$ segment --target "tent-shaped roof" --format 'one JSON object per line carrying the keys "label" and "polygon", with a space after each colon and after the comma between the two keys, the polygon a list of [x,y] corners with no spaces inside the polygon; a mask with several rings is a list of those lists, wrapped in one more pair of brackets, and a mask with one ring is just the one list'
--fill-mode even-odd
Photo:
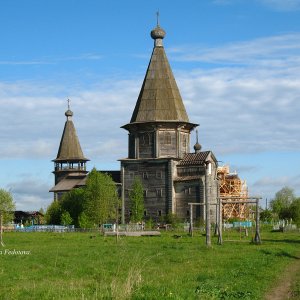
{"label": "tent-shaped roof", "polygon": [[68,110],[67,110],[65,114],[67,118],[62,135],[58,152],[56,159],[53,161],[88,161],[88,159],[84,157],[80,144],[76,131],[75,127],[72,120],[72,115],[73,115],[72,111]]}
{"label": "tent-shaped roof", "polygon": [[181,96],[162,44],[162,40],[165,34],[164,30],[158,26],[151,33],[152,38],[155,40],[155,44],[148,67],[140,93],[131,119],[130,123],[151,122],[162,121],[189,122],[188,116],[185,109]]}

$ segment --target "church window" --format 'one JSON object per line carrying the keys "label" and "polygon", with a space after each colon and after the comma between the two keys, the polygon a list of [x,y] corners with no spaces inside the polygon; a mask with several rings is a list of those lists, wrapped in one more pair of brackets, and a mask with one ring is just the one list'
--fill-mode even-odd
{"label": "church window", "polygon": [[156,173],[156,177],[157,179],[161,179],[162,177],[162,171],[157,171]]}
{"label": "church window", "polygon": [[162,189],[156,189],[156,193],[157,197],[162,197]]}
{"label": "church window", "polygon": [[148,145],[152,144],[150,142],[150,134],[148,133],[144,133],[143,135],[142,133],[140,140],[142,145]]}
{"label": "church window", "polygon": [[171,138],[171,133],[169,132],[165,132],[164,139],[164,144],[170,145],[172,143]]}
{"label": "church window", "polygon": [[144,190],[143,191],[143,196],[146,197],[147,197],[148,193],[148,190],[146,189]]}
{"label": "church window", "polygon": [[185,149],[187,145],[187,139],[185,134],[182,138],[182,144]]}
{"label": "church window", "polygon": [[184,193],[190,195],[191,193],[191,187],[185,187],[184,189]]}

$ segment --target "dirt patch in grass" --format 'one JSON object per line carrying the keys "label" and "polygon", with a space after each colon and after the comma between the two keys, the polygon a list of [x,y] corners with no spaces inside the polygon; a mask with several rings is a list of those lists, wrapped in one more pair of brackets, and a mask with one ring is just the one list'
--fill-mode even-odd
{"label": "dirt patch in grass", "polygon": [[300,299],[300,292],[299,288],[300,282],[300,255],[299,257],[295,257],[295,259],[283,272],[279,279],[275,282],[274,287],[265,295],[265,300],[273,300]]}

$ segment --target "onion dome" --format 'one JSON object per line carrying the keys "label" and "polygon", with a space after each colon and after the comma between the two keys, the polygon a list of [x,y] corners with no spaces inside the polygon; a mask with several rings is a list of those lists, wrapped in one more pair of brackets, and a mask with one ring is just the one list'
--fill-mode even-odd
{"label": "onion dome", "polygon": [[199,153],[201,151],[202,147],[199,143],[198,140],[198,130],[196,130],[196,144],[194,146],[195,153]]}
{"label": "onion dome", "polygon": [[163,47],[162,41],[166,34],[166,33],[159,25],[159,18],[158,20],[159,15],[157,12],[157,25],[151,32],[151,36],[154,40],[154,46],[157,47]]}
{"label": "onion dome", "polygon": [[70,99],[67,100],[68,104],[68,108],[66,112],[65,113],[66,118],[67,116],[67,120],[71,119],[71,118],[73,115],[73,113],[70,109]]}
{"label": "onion dome", "polygon": [[202,147],[201,146],[198,142],[194,145],[195,154],[196,153],[200,152]]}
{"label": "onion dome", "polygon": [[151,31],[151,36],[154,40],[159,39],[163,39],[165,37],[166,33],[164,30],[165,29],[162,29],[159,25]]}
{"label": "onion dome", "polygon": [[68,117],[72,117],[73,116],[73,112],[69,109],[65,112],[65,116]]}

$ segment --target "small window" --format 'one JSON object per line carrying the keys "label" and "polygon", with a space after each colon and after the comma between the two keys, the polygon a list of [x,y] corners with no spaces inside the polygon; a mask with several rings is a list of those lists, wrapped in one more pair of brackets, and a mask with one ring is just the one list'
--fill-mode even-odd
{"label": "small window", "polygon": [[165,132],[164,140],[164,144],[170,145],[171,143],[171,133],[167,132]]}
{"label": "small window", "polygon": [[147,197],[148,193],[148,190],[146,189],[147,190],[143,190],[143,196],[146,197]]}
{"label": "small window", "polygon": [[190,215],[190,211],[188,209],[186,215],[188,218]]}
{"label": "small window", "polygon": [[185,134],[182,138],[182,144],[185,149],[187,145],[187,139]]}
{"label": "small window", "polygon": [[161,216],[162,215],[162,211],[160,209],[158,212],[158,216]]}
{"label": "small window", "polygon": [[144,133],[143,135],[142,133],[140,140],[142,145],[150,145],[150,135],[148,133]]}
{"label": "small window", "polygon": [[185,187],[184,189],[184,193],[190,195],[191,193],[191,187]]}
{"label": "small window", "polygon": [[157,171],[156,173],[156,177],[157,179],[161,179],[162,177],[162,171]]}
{"label": "small window", "polygon": [[162,197],[162,189],[157,189],[156,191],[157,197]]}
{"label": "small window", "polygon": [[147,211],[145,209],[144,211],[144,215],[146,218],[147,214]]}
{"label": "small window", "polygon": [[149,175],[148,177],[148,172],[143,172],[143,177],[144,179],[148,179]]}

